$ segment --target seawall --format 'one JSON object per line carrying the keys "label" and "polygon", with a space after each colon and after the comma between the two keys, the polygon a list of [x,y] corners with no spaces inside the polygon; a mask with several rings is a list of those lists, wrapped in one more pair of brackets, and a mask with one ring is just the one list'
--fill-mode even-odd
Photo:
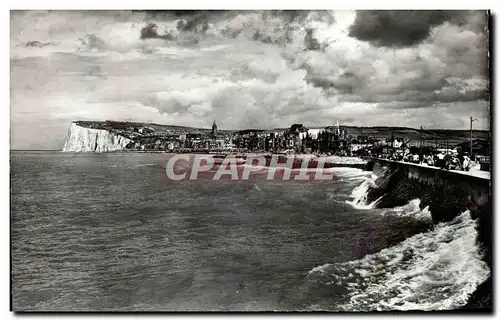
{"label": "seawall", "polygon": [[[382,206],[386,203],[407,202],[406,197],[417,196],[422,200],[423,207],[429,205],[434,221],[448,221],[468,208],[473,213],[490,203],[491,193],[491,187],[489,175],[483,175],[470,172],[450,171],[423,165],[372,158],[367,165],[367,169],[377,173],[384,170],[390,173],[386,180],[377,183],[387,194],[378,205]],[[408,188],[408,184],[412,184],[414,188]]]}

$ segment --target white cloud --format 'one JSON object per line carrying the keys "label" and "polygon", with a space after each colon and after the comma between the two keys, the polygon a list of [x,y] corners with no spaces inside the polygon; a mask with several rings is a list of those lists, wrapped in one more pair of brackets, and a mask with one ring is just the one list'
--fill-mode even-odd
{"label": "white cloud", "polygon": [[[467,128],[466,120],[469,114],[484,120],[489,116],[487,103],[476,96],[487,87],[484,60],[485,47],[484,36],[475,29],[465,29],[447,24],[436,27],[428,40],[413,48],[399,49],[380,49],[348,36],[348,28],[356,19],[353,11],[340,11],[332,13],[310,13],[291,20],[286,15],[263,13],[227,13],[210,17],[207,32],[179,32],[176,28],[179,18],[149,17],[144,13],[112,12],[14,12],[11,18],[11,121],[15,134],[12,143],[15,149],[33,145],[57,148],[60,140],[24,133],[19,128],[26,129],[37,124],[51,131],[50,137],[64,136],[68,121],[77,119],[128,120],[207,127],[215,119],[221,128],[284,127],[296,122],[314,126],[333,124],[337,119],[346,124],[370,126],[383,125]],[[172,34],[175,40],[153,39],[140,40],[140,30],[149,22],[157,23],[159,35]],[[307,50],[304,41],[308,28],[313,30],[312,35],[325,50]],[[34,46],[25,47],[29,41],[40,41]],[[487,128],[487,122],[483,121],[476,126]],[[195,29],[203,25],[201,19]]]}

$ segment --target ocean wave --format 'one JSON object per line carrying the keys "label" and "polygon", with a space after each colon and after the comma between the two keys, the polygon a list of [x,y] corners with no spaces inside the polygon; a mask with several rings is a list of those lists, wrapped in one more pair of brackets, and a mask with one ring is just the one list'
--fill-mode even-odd
{"label": "ocean wave", "polygon": [[401,206],[389,209],[385,209],[382,211],[382,215],[387,215],[403,217],[410,217],[417,220],[428,221],[432,221],[432,216],[428,206],[422,209],[420,208],[421,203],[421,199],[412,199],[408,204]]}
{"label": "ocean wave", "polygon": [[438,224],[430,231],[412,236],[399,244],[358,260],[336,264],[326,264],[312,269],[308,274],[308,279],[326,286],[341,286],[347,289],[348,293],[341,301],[337,307],[346,311],[403,310],[445,310],[458,308],[466,304],[469,297],[477,287],[489,277],[490,271],[486,263],[482,261],[482,256],[477,244],[476,221],[471,218],[469,211],[465,211],[450,222]]}
{"label": "ocean wave", "polygon": [[335,156],[334,156],[327,156],[325,158],[327,162],[335,164],[366,164],[366,161],[360,158],[356,157]]}
{"label": "ocean wave", "polygon": [[354,188],[350,195],[353,199],[353,200],[345,202],[357,209],[371,209],[375,207],[380,198],[368,204],[367,202],[368,194],[368,190],[372,187],[377,187],[375,182],[378,176],[372,173],[371,176],[366,178],[360,185]]}
{"label": "ocean wave", "polygon": [[[382,169],[377,175],[370,172],[361,171],[365,176],[352,176],[355,178],[364,178],[364,180],[361,184],[354,188],[351,194],[352,200],[345,202],[357,209],[374,209],[378,203],[386,194],[384,194],[368,204],[368,193],[371,188],[378,188],[377,181],[379,178],[384,176],[388,169]],[[414,219],[427,221],[432,220],[431,213],[428,206],[422,209],[421,208],[421,200],[417,198],[412,200],[411,200],[405,205],[392,208],[385,208],[380,211],[381,215],[387,216],[410,217]],[[367,173],[371,173],[372,174],[366,178]]]}
{"label": "ocean wave", "polygon": [[108,167],[115,168],[119,167],[122,168],[131,168],[146,167],[155,166],[159,164],[151,163],[147,163],[145,164],[135,164],[131,165],[117,164],[112,164],[108,165]]}
{"label": "ocean wave", "polygon": [[308,275],[311,274],[318,272],[324,273],[325,271],[326,273],[326,269],[333,265],[328,263],[317,267],[315,267],[312,269],[307,273]]}
{"label": "ocean wave", "polygon": [[372,173],[358,168],[344,167],[329,167],[331,168],[326,168],[322,169],[323,172],[328,173],[335,173],[337,177],[346,178],[359,179],[363,179],[370,175],[371,178]]}
{"label": "ocean wave", "polygon": [[152,163],[148,163],[144,164],[138,164],[132,166],[134,167],[144,167],[155,166],[158,164]]}

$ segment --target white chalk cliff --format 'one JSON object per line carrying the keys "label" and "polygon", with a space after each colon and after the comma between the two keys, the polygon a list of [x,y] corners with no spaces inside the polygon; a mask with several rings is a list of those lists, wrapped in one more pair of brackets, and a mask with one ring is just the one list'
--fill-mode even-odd
{"label": "white chalk cliff", "polygon": [[125,147],[131,140],[125,137],[116,134],[106,130],[88,128],[80,126],[75,123],[71,123],[62,151],[67,152],[105,152],[121,150],[125,148]]}

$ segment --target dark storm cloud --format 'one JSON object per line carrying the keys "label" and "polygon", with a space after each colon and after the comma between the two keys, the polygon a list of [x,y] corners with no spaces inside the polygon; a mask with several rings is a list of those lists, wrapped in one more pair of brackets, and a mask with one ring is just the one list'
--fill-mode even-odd
{"label": "dark storm cloud", "polygon": [[489,98],[488,90],[476,89],[478,90],[470,90],[462,92],[459,91],[455,88],[444,88],[438,93],[436,93],[436,101],[443,102],[466,102],[480,100],[488,100]]}
{"label": "dark storm cloud", "polygon": [[270,13],[275,16],[279,16],[290,22],[303,19],[306,18],[310,11],[306,10],[271,10]]}
{"label": "dark storm cloud", "polygon": [[141,29],[140,35],[140,39],[144,40],[145,39],[155,39],[153,38],[168,40],[172,40],[176,37],[170,34],[160,35],[158,33],[158,26],[154,23],[150,23]]}
{"label": "dark storm cloud", "polygon": [[389,101],[387,102],[379,103],[378,106],[379,108],[388,109],[416,109],[425,107],[429,107],[429,105],[433,105],[426,101]]}
{"label": "dark storm cloud", "polygon": [[[328,11],[282,10],[247,11],[237,10],[177,10],[169,11],[157,10],[146,11],[147,17],[161,22],[154,23],[150,23],[141,30],[141,39],[158,38],[169,40],[173,40],[175,36],[171,34],[164,35],[158,32],[162,20],[178,19],[176,29],[180,32],[186,32],[205,33],[209,29],[209,25],[218,21],[231,19],[239,15],[251,14],[256,13],[262,15],[263,25],[255,25],[250,27],[255,30],[250,39],[268,44],[273,44],[284,45],[294,42],[292,32],[299,30],[297,25],[302,23],[312,14],[312,20],[321,22],[332,25],[335,21],[334,16]],[[304,50],[315,51],[323,51],[328,47],[327,43],[319,41],[313,28],[306,28],[304,37],[301,39]],[[220,31],[228,38],[234,38],[239,36],[245,31],[244,28],[227,28]],[[276,25],[270,29],[265,26],[266,22],[276,20],[277,17],[281,21],[281,25]],[[281,28],[282,32],[277,31]]]}
{"label": "dark storm cloud", "polygon": [[326,90],[333,88],[337,90],[338,92],[347,94],[351,94],[357,90],[363,88],[364,84],[364,80],[359,77],[355,74],[351,72],[345,72],[340,75],[336,77],[331,77],[311,74],[306,76],[305,80],[313,85],[313,86],[322,88]]}
{"label": "dark storm cloud", "polygon": [[172,16],[178,17],[185,16],[197,15],[201,13],[210,12],[219,12],[221,11],[213,10],[160,10],[134,10],[134,12],[143,12],[147,14],[149,16],[153,18]]}
{"label": "dark storm cloud", "polygon": [[425,40],[430,34],[431,29],[436,26],[440,25],[447,21],[454,24],[463,25],[467,22],[468,11],[402,11],[358,11],[354,22],[349,29],[349,35],[360,40],[369,42],[374,45],[380,47],[408,47],[416,45]]}
{"label": "dark storm cloud", "polygon": [[344,96],[341,100],[344,101],[354,102],[377,103],[379,108],[388,109],[395,109],[404,108],[409,109],[427,107],[442,103],[465,102],[472,102],[480,100],[489,100],[488,91],[479,89],[475,90],[460,91],[452,87],[447,87],[436,92],[414,91],[405,92],[395,95],[375,95],[371,94],[351,95]]}
{"label": "dark storm cloud", "polygon": [[[206,32],[208,28],[208,22],[225,11],[218,10],[145,10],[147,16],[153,19],[160,20],[180,19],[179,20],[176,27],[178,31]],[[162,34],[158,32],[159,26],[155,23],[148,23],[141,31],[140,39],[156,38],[168,40],[174,40],[175,36],[172,33]]]}
{"label": "dark storm cloud", "polygon": [[34,41],[29,41],[24,44],[26,48],[27,47],[31,47],[42,48],[53,44],[52,42],[48,42],[44,43],[36,40]]}
{"label": "dark storm cloud", "polygon": [[313,36],[314,30],[309,28],[306,30],[306,34],[304,38],[304,44],[306,49],[309,50],[320,50],[322,49],[320,44],[317,39]]}
{"label": "dark storm cloud", "polygon": [[414,90],[401,92],[397,94],[381,94],[368,92],[348,93],[348,92],[340,99],[343,101],[373,103],[379,103],[382,108],[413,108],[426,107],[435,103],[464,102],[469,102],[479,100],[489,100],[489,95],[487,90],[480,89],[460,90],[454,87],[446,87],[436,91],[424,91]]}
{"label": "dark storm cloud", "polygon": [[[299,21],[305,19],[310,12],[309,10],[267,10],[263,11],[241,10],[137,10],[137,12],[145,12],[149,17],[158,18],[172,16],[179,18],[185,17],[184,18],[204,16],[207,17],[211,16],[230,15],[240,13],[261,12],[270,16],[279,17],[283,18],[286,22]],[[333,16],[326,11],[315,11],[324,15],[325,19],[334,20]]]}
{"label": "dark storm cloud", "polygon": [[[316,87],[322,88],[326,95],[333,96],[344,102],[360,102],[374,104],[381,109],[410,109],[427,108],[431,106],[449,103],[470,103],[489,100],[489,94],[485,87],[485,79],[487,79],[487,35],[484,31],[487,16],[485,12],[473,11],[475,12],[453,12],[454,16],[446,12],[440,18],[428,17],[427,21],[434,19],[438,20],[445,16],[448,22],[435,27],[423,45],[406,48],[382,49],[375,46],[365,46],[362,50],[362,54],[346,54],[322,59],[317,54],[311,55],[296,66],[307,71],[306,81]],[[378,41],[384,41],[386,45],[390,39],[393,46],[397,38],[380,34]],[[359,13],[357,18],[359,24]],[[405,23],[416,23],[410,21]],[[360,61],[359,56],[363,57]]]}

